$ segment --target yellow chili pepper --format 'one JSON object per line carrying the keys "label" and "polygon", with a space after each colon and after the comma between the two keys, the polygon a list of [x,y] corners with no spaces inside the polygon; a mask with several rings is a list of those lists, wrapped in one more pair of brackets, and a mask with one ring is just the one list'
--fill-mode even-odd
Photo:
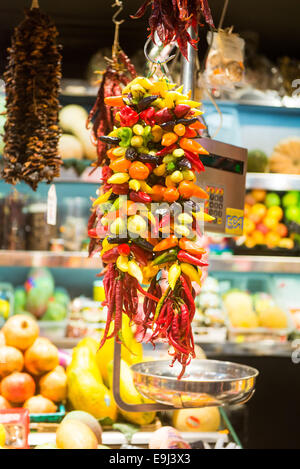
{"label": "yellow chili pepper", "polygon": [[119,172],[112,175],[108,180],[108,184],[122,184],[129,181],[127,180],[131,179],[130,178],[129,174],[125,173],[123,173]]}
{"label": "yellow chili pepper", "polygon": [[173,181],[171,177],[171,175],[168,175],[165,179],[165,184],[167,188],[175,188],[176,186],[176,185]]}
{"label": "yellow chili pepper", "polygon": [[147,184],[144,180],[139,181],[140,183],[140,187],[142,191],[148,194],[152,194],[153,192],[152,187]]}
{"label": "yellow chili pepper", "polygon": [[151,128],[151,132],[152,136],[154,142],[160,142],[160,141],[162,137],[163,132],[162,128],[159,125],[155,125]]}
{"label": "yellow chili pepper", "polygon": [[113,155],[118,157],[125,156],[126,150],[126,148],[124,147],[117,147],[112,149],[112,153]]}
{"label": "yellow chili pepper", "polygon": [[112,192],[112,189],[110,189],[110,190],[101,195],[94,201],[92,206],[95,207],[93,206],[99,205],[103,203],[107,202]]}
{"label": "yellow chili pepper", "polygon": [[153,171],[153,173],[157,176],[162,176],[164,175],[166,170],[166,166],[165,163],[162,163],[162,164],[156,167]]}
{"label": "yellow chili pepper", "polygon": [[136,179],[131,179],[129,182],[129,187],[130,189],[135,191],[139,191],[141,186],[140,181],[139,181]]}
{"label": "yellow chili pepper", "polygon": [[199,212],[194,212],[192,213],[194,217],[196,220],[207,221],[211,221],[215,219],[216,218],[202,211]]}
{"label": "yellow chili pepper", "polygon": [[142,271],[138,265],[135,261],[132,260],[128,262],[128,273],[132,276],[137,279],[140,284],[144,283],[143,282],[143,275]]}
{"label": "yellow chili pepper", "polygon": [[170,268],[168,274],[168,282],[172,290],[174,290],[177,281],[180,276],[181,272],[181,267],[176,263],[174,263]]}
{"label": "yellow chili pepper", "polygon": [[128,258],[129,257],[120,255],[117,259],[116,264],[117,268],[123,272],[127,272],[128,270]]}
{"label": "yellow chili pepper", "polygon": [[182,272],[188,276],[191,281],[194,281],[200,285],[198,286],[202,286],[201,281],[201,277],[199,273],[196,269],[196,268],[191,265],[191,264],[186,263],[182,263],[180,264],[181,270]]}
{"label": "yellow chili pepper", "polygon": [[113,248],[118,246],[118,244],[112,244],[108,242],[107,237],[102,241],[102,249],[100,253],[101,256],[106,252]]}

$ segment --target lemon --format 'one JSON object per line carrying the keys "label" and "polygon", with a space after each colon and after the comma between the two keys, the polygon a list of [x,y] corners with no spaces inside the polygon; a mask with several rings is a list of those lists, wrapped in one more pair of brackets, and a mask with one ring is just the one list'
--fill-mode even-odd
{"label": "lemon", "polygon": [[10,311],[10,306],[9,302],[5,300],[0,298],[0,316],[1,316],[5,319],[7,319]]}
{"label": "lemon", "polygon": [[6,437],[6,432],[4,427],[1,423],[0,425],[0,447],[3,447],[5,445]]}

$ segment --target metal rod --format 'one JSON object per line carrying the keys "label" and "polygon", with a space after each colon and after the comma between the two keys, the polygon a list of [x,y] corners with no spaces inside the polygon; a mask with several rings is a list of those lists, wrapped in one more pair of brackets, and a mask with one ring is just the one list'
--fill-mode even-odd
{"label": "metal rod", "polygon": [[129,404],[123,401],[120,395],[120,383],[121,361],[121,345],[115,338],[114,343],[114,350],[113,373],[113,395],[116,402],[118,406],[125,411],[130,412],[146,412],[166,410],[174,410],[175,407],[157,403]]}
{"label": "metal rod", "polygon": [[[196,72],[195,68],[196,62],[196,56],[197,52],[192,45],[188,43],[187,48],[187,53],[188,59],[187,61],[183,55],[182,58],[182,63],[181,82],[183,85],[183,93],[188,93],[191,89],[191,98],[193,99],[194,95],[195,77]],[[188,31],[192,39],[195,39],[195,32],[191,26]]]}

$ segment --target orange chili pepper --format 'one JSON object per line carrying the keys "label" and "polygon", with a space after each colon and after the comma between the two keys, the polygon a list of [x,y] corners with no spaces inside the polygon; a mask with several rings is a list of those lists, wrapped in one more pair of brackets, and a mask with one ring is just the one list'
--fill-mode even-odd
{"label": "orange chili pepper", "polygon": [[182,124],[179,124],[175,125],[173,130],[174,130],[175,133],[179,136],[184,136],[186,131],[186,127]]}
{"label": "orange chili pepper", "polygon": [[187,238],[184,237],[179,239],[179,248],[190,253],[191,254],[196,256],[196,257],[200,256],[206,252],[206,250],[197,243],[192,241]]}
{"label": "orange chili pepper", "polygon": [[119,157],[110,163],[109,167],[115,172],[127,172],[129,169],[131,165],[131,162],[124,157]]}
{"label": "orange chili pepper", "polygon": [[200,130],[206,129],[206,126],[199,120],[197,120],[197,121],[189,125],[190,128]]}
{"label": "orange chili pepper", "polygon": [[111,152],[113,152],[113,148],[112,148],[108,150],[107,150],[106,154],[109,159],[114,160],[118,158]]}
{"label": "orange chili pepper", "polygon": [[192,183],[193,185],[193,192],[192,196],[195,197],[197,197],[203,199],[208,199],[209,197],[209,196],[203,189],[196,185],[197,184]]}
{"label": "orange chili pepper", "polygon": [[178,238],[174,235],[172,235],[168,238],[166,238],[161,241],[154,247],[153,251],[158,252],[156,251],[161,251],[166,250],[170,248],[174,247],[178,245]]}
{"label": "orange chili pepper", "polygon": [[164,197],[164,192],[166,191],[166,187],[165,187],[161,185],[155,185],[152,187],[152,191],[151,196],[153,201],[162,201]]}
{"label": "orange chili pepper", "polygon": [[161,141],[161,145],[166,146],[166,147],[171,145],[177,142],[178,138],[178,134],[177,136],[174,132],[168,132],[164,134]]}
{"label": "orange chili pepper", "polygon": [[105,104],[109,106],[119,107],[123,107],[126,105],[123,101],[123,97],[121,96],[108,96],[110,97],[105,97],[104,100]]}
{"label": "orange chili pepper", "polygon": [[209,154],[203,147],[203,146],[199,144],[196,140],[186,139],[188,138],[182,138],[179,143],[181,148],[184,150],[190,151],[193,152],[200,154]]}
{"label": "orange chili pepper", "polygon": [[172,187],[167,187],[164,193],[164,200],[168,202],[173,202],[179,199],[179,193],[177,189]]}
{"label": "orange chili pepper", "polygon": [[149,171],[148,167],[143,163],[138,161],[136,161],[132,163],[129,169],[129,173],[131,177],[131,178],[135,179],[144,180],[148,177],[150,172]]}
{"label": "orange chili pepper", "polygon": [[192,197],[194,189],[194,185],[193,182],[187,181],[183,180],[185,181],[180,182],[178,189],[180,195],[184,198],[188,198]]}

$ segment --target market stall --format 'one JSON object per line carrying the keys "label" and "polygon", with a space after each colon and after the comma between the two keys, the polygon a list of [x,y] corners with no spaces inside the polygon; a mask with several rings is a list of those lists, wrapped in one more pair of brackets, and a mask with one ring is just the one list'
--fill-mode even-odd
{"label": "market stall", "polygon": [[[179,2],[181,9],[169,1],[161,15],[158,1],[146,2],[154,8],[141,8],[141,2],[133,2],[129,12],[119,0],[104,10],[112,46],[93,54],[84,76],[72,68],[73,45],[59,46],[60,21],[57,14],[35,0],[12,35],[0,100],[3,134],[0,189],[0,344],[0,445],[13,447],[110,449],[225,448],[298,448],[297,372],[299,327],[300,175],[299,98],[297,92],[298,60],[260,57],[247,35],[239,34],[239,16],[234,16],[234,33],[225,19],[233,13],[230,2],[208,6],[207,2]],[[141,53],[122,32],[143,23],[144,27]],[[150,38],[145,33],[143,16],[149,17]],[[277,60],[276,66],[269,73],[268,64]],[[22,19],[19,11],[14,26]]]}

